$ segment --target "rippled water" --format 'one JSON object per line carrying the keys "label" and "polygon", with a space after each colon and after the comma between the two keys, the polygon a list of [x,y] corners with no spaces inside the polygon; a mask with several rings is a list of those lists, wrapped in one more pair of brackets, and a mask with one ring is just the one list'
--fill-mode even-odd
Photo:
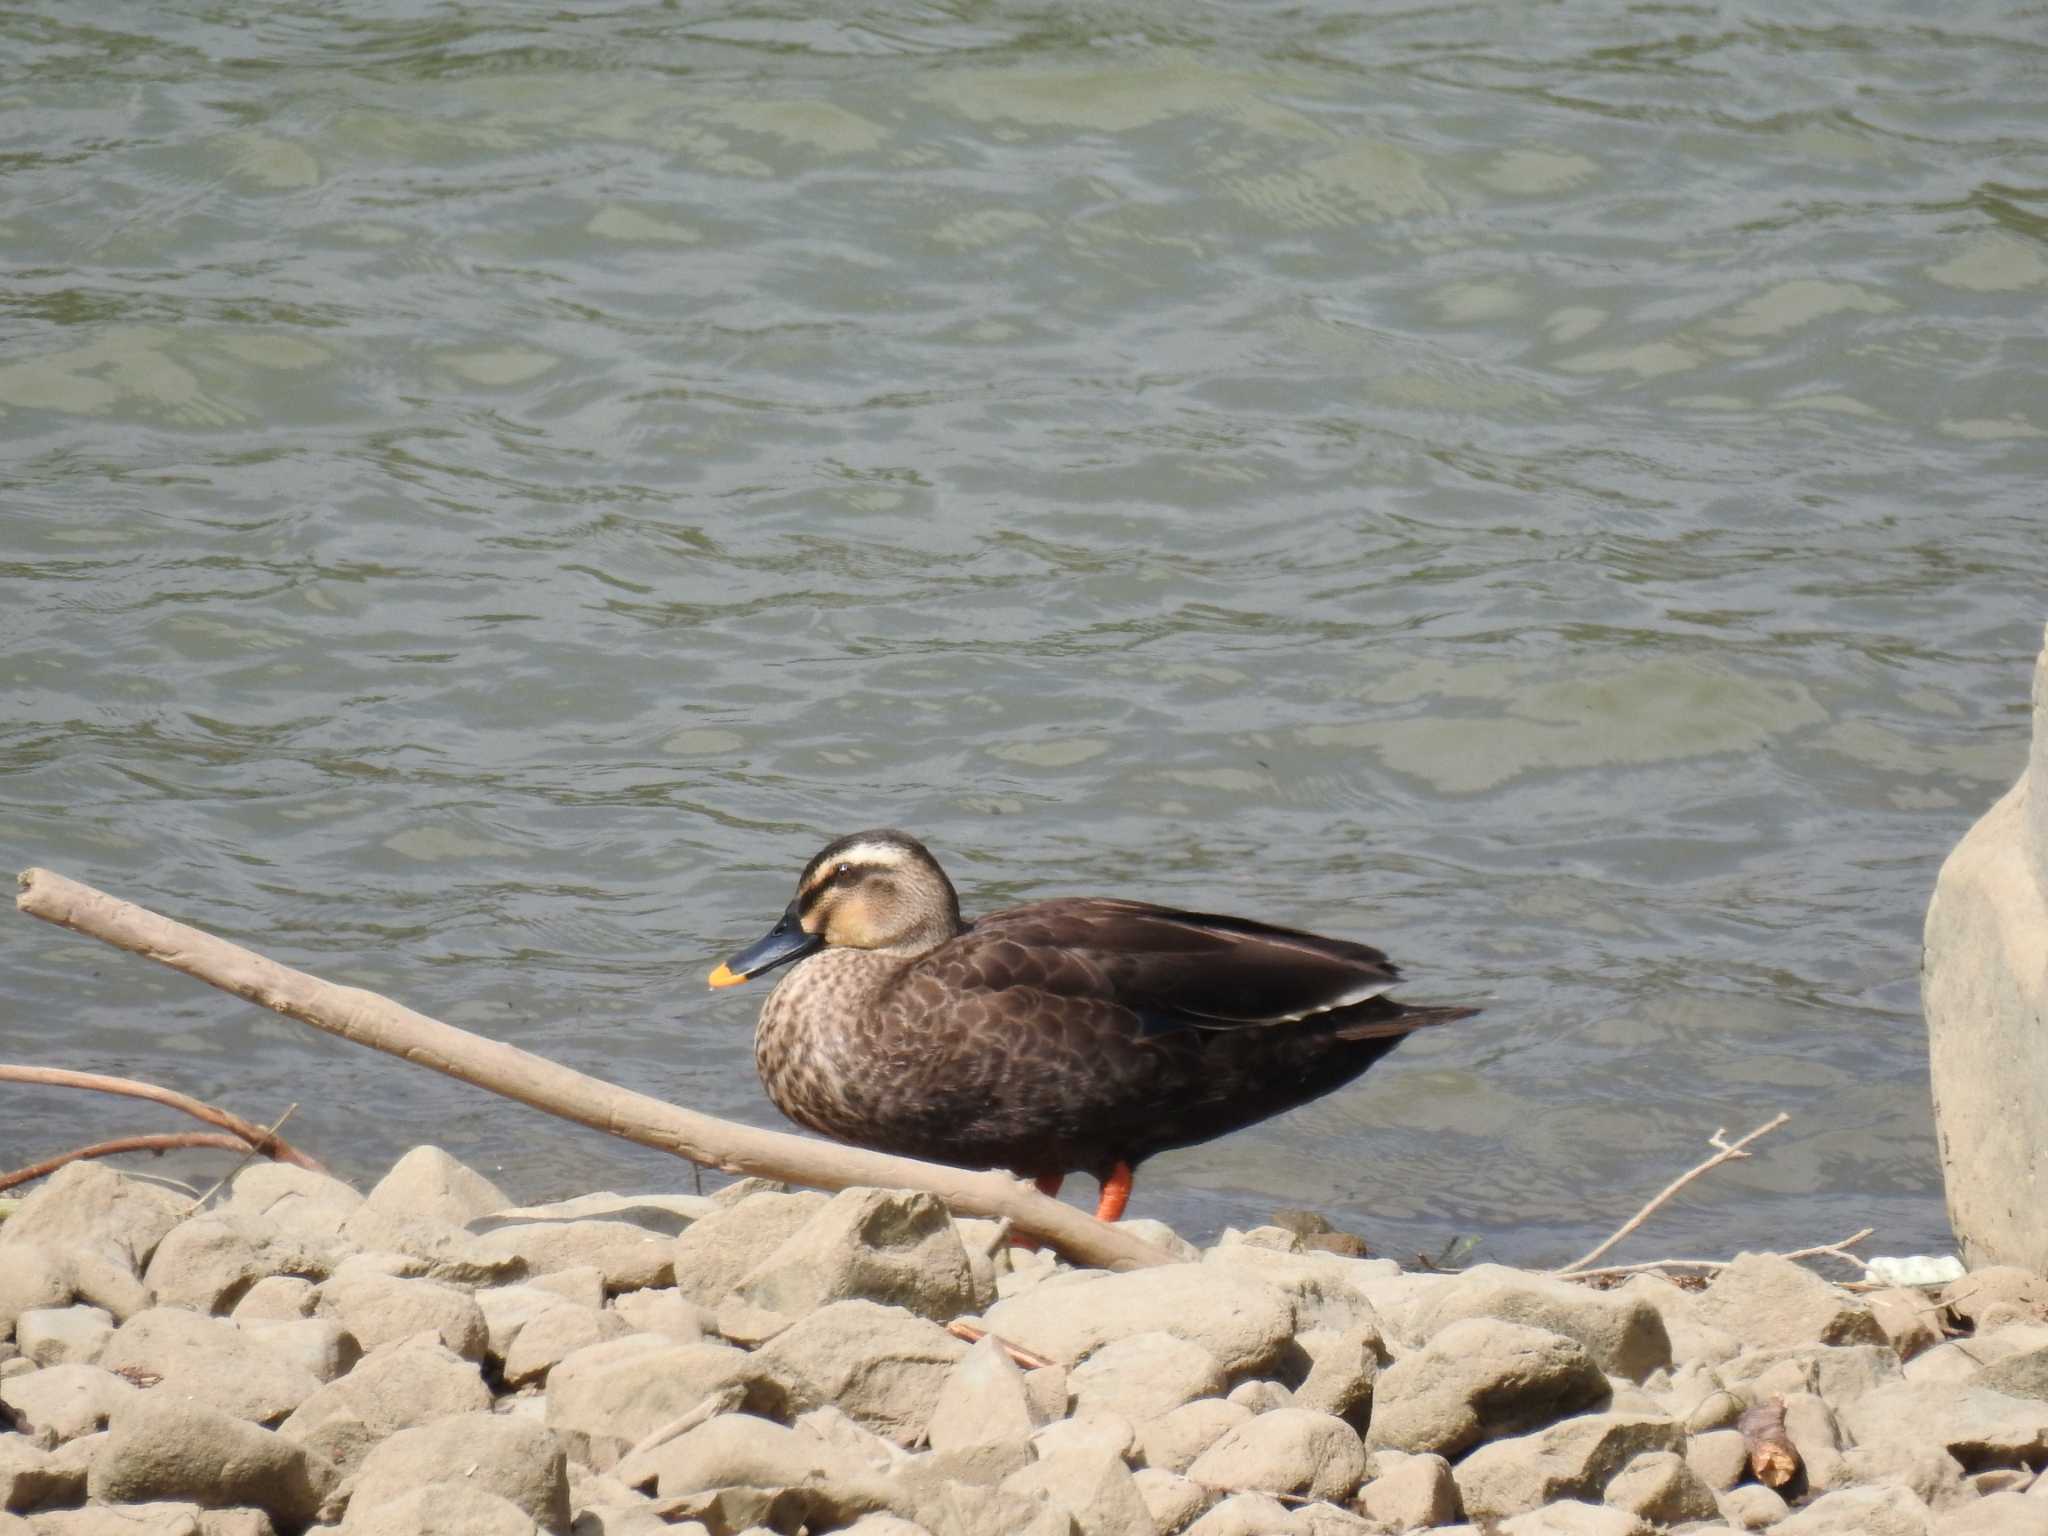
{"label": "rippled water", "polygon": [[[2027,669],[2041,632],[2048,420],[2048,39],[2039,5],[1054,7],[879,4],[835,21],[795,7],[152,6],[99,15],[46,0],[0,14],[5,336],[0,355],[0,849],[453,1021],[699,1108],[771,1125],[748,1049],[756,994],[705,994],[704,970],[774,918],[801,859],[833,833],[896,822],[937,846],[974,910],[1050,893],[1113,892],[1264,916],[1381,943],[1409,968],[1414,998],[1484,1000],[1483,1017],[1405,1048],[1353,1089],[1255,1131],[1151,1165],[1136,1204],[1198,1233],[1312,1203],[1399,1254],[1475,1233],[1494,1257],[1569,1258],[1700,1153],[1708,1132],[1794,1114],[1754,1162],[1715,1174],[1643,1237],[1639,1255],[1819,1241],[1872,1223],[1879,1252],[1944,1244],[1916,986],[1919,921],[1939,859],[2023,763]],[[0,1055],[152,1077],[268,1120],[352,1176],[433,1138],[529,1197],[686,1181],[678,1166],[326,1038],[54,928],[0,923]],[[164,1122],[137,1104],[0,1087],[0,1162]]]}

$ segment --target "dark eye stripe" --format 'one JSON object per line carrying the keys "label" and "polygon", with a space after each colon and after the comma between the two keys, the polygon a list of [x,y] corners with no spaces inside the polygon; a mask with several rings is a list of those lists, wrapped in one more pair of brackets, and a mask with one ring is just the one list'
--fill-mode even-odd
{"label": "dark eye stripe", "polygon": [[808,914],[827,889],[836,886],[850,886],[869,876],[881,873],[885,867],[877,864],[842,863],[836,865],[821,877],[814,880],[798,895],[799,916]]}

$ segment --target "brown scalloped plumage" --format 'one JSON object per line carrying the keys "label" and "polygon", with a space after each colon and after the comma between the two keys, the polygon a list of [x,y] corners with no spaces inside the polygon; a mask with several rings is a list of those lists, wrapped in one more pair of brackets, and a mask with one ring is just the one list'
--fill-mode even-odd
{"label": "brown scalloped plumage", "polygon": [[[891,831],[855,834],[830,846],[807,866],[790,914],[801,914],[800,959],[765,1003],[756,1036],[756,1062],[770,1097],[791,1119],[847,1143],[974,1168],[1004,1168],[1042,1179],[1080,1170],[1102,1178],[1164,1150],[1203,1142],[1323,1096],[1360,1075],[1415,1030],[1470,1016],[1469,1007],[1408,1007],[1382,995],[1399,974],[1380,950],[1252,921],[1100,897],[1047,900],[960,923],[950,882],[917,840]],[[841,932],[858,935],[869,948],[833,941]],[[732,962],[740,977],[759,944]]]}

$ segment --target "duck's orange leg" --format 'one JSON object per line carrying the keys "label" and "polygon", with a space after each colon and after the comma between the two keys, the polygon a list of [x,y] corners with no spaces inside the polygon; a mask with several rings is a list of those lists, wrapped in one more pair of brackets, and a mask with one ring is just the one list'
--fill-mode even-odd
{"label": "duck's orange leg", "polygon": [[1100,1221],[1116,1221],[1124,1214],[1132,1189],[1134,1171],[1128,1163],[1118,1160],[1111,1173],[1102,1181],[1096,1217]]}

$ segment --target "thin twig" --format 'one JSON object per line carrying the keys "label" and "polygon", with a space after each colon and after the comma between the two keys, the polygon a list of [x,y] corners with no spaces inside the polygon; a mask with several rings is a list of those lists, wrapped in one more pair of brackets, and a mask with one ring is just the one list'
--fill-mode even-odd
{"label": "thin twig", "polygon": [[[1617,1277],[1675,1269],[1715,1272],[1728,1268],[1733,1260],[1664,1259],[1639,1263],[1554,1273],[1573,1280]],[[1786,1252],[1764,1255],[1794,1261],[1822,1257],[1834,1257],[1846,1260],[1867,1269],[1867,1264],[1858,1256],[1844,1250],[1872,1236],[1876,1229],[1867,1227],[1839,1241]]]}
{"label": "thin twig", "polygon": [[646,1454],[717,1416],[738,1407],[746,1396],[746,1387],[734,1382],[714,1391],[684,1413],[665,1422],[638,1440],[614,1465],[614,1475],[631,1487],[652,1481],[657,1473],[657,1468],[640,1466],[640,1461]]}
{"label": "thin twig", "polygon": [[[995,1342],[1020,1369],[1030,1370],[1047,1367],[1057,1362],[1003,1339],[998,1336]],[[956,1319],[946,1325],[946,1332],[973,1345],[990,1336],[986,1328],[963,1319]]]}
{"label": "thin twig", "polygon": [[[257,1147],[251,1146],[245,1150],[244,1155],[203,1194],[195,1198],[187,1214],[198,1213],[257,1153]],[[266,1135],[274,1138],[276,1132],[300,1106],[294,1101],[283,1112],[266,1130]]]}
{"label": "thin twig", "polygon": [[1568,1276],[1592,1264],[1638,1228],[1653,1214],[1688,1184],[1720,1164],[1748,1156],[1745,1149],[1751,1142],[1789,1122],[1790,1114],[1782,1113],[1732,1144],[1725,1140],[1725,1128],[1717,1129],[1709,1143],[1717,1149],[1715,1155],[1691,1169],[1670,1183],[1609,1237],[1579,1259],[1552,1272],[1557,1275]]}
{"label": "thin twig", "polygon": [[0,1176],[0,1191],[36,1180],[72,1162],[133,1152],[161,1153],[165,1151],[195,1148],[247,1151],[249,1146],[242,1139],[219,1132],[180,1132],[141,1135],[113,1139],[78,1148]]}
{"label": "thin twig", "polygon": [[133,1079],[47,1067],[0,1064],[0,1082],[15,1082],[82,1089],[143,1099],[171,1107],[240,1138],[242,1142],[272,1158],[324,1173],[324,1166],[282,1139],[240,1117],[176,1091]]}

